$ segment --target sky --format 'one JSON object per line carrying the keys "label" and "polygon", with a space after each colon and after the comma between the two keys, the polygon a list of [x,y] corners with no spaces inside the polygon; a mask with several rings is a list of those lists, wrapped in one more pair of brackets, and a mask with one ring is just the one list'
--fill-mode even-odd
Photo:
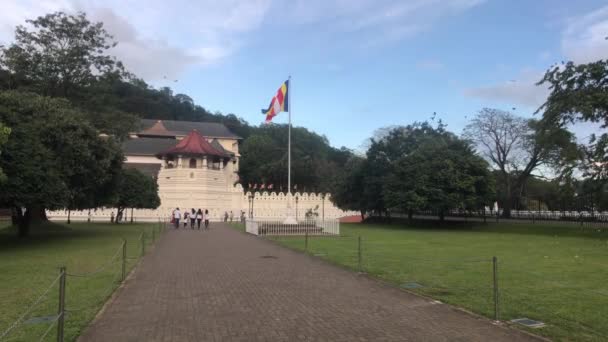
{"label": "sky", "polygon": [[[112,53],[125,63],[126,67],[154,87],[170,86],[177,93],[189,94],[198,104],[213,112],[233,113],[256,125],[265,120],[260,110],[266,107],[282,82],[291,76],[292,122],[326,136],[333,146],[360,149],[377,128],[429,120],[435,113],[454,133],[460,133],[469,119],[484,107],[508,110],[530,118],[548,95],[547,88],[534,85],[552,64],[568,60],[581,63],[608,58],[608,5],[605,1],[585,0],[304,0],[89,0],[3,0],[0,15],[0,44],[7,44],[13,39],[15,26],[40,15],[59,10],[70,12],[84,11],[95,21],[101,21],[119,43]],[[286,112],[274,119],[281,124],[287,122]],[[575,130],[583,134],[588,127],[580,124]]]}

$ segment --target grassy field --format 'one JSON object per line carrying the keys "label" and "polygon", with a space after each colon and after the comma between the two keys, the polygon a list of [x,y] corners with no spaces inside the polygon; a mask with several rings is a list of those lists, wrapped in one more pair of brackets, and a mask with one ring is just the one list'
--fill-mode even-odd
{"label": "grassy field", "polygon": [[49,288],[48,295],[25,316],[22,323],[4,338],[8,341],[37,341],[49,329],[48,335],[44,341],[56,340],[56,325],[52,319],[57,312],[58,300],[58,282],[53,283],[59,275],[59,266],[66,265],[68,274],[77,274],[95,273],[87,277],[68,276],[66,280],[66,304],[65,333],[66,341],[73,341],[92,319],[120,282],[121,275],[122,239],[127,239],[128,270],[134,267],[141,253],[140,233],[145,230],[147,248],[152,244],[152,230],[157,238],[160,226],[153,224],[129,224],[115,225],[95,223],[74,223],[70,225],[49,224],[45,226],[35,227],[31,237],[22,240],[15,237],[14,231],[9,227],[0,230],[0,318],[0,336],[7,329]]}
{"label": "grassy field", "polygon": [[[342,224],[340,237],[309,237],[307,252],[355,270],[359,268],[358,236],[361,237],[361,268],[368,273],[414,292],[429,296],[492,318],[494,314],[492,256],[498,257],[499,312],[501,321],[525,317],[546,322],[547,326],[531,331],[557,340],[604,341],[608,339],[608,232],[587,228],[584,232],[578,227],[503,223],[486,225],[449,227],[440,229],[431,225],[406,227],[393,225]],[[305,238],[274,238],[286,246],[301,250],[305,250]]]}

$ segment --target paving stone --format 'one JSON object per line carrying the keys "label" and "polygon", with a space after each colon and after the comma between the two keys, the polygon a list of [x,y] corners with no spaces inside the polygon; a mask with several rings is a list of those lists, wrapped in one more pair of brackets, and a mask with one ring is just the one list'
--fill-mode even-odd
{"label": "paving stone", "polygon": [[[82,334],[79,341],[354,341],[538,341],[534,337],[514,329],[495,325],[490,320],[479,318],[443,304],[438,304],[369,278],[329,264],[321,260],[282,247],[254,236],[245,234],[218,222],[210,231],[170,230],[161,238],[99,317]],[[277,258],[261,258],[270,254]]]}

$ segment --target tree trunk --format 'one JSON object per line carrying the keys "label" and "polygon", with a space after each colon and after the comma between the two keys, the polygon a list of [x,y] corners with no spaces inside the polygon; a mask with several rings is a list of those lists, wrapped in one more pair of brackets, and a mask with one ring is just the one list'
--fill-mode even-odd
{"label": "tree trunk", "polygon": [[71,224],[71,211],[69,208],[68,211],[67,224]]}
{"label": "tree trunk", "polygon": [[16,212],[17,216],[18,237],[23,238],[29,236],[30,231],[31,215],[31,211],[30,209],[26,209],[25,213],[21,213],[21,208],[17,208]]}
{"label": "tree trunk", "polygon": [[413,211],[412,209],[408,209],[408,220],[409,224],[411,224],[413,219]]}
{"label": "tree trunk", "polygon": [[133,217],[133,208],[131,208],[131,212],[130,223],[133,223],[134,222]]}
{"label": "tree trunk", "polygon": [[365,211],[363,210],[360,211],[361,216],[361,220],[364,221],[365,219]]}
{"label": "tree trunk", "polygon": [[505,176],[506,178],[505,183],[506,181],[506,198],[503,204],[503,211],[502,216],[505,218],[510,218],[511,216],[511,212],[513,197],[512,189],[511,184],[510,175],[506,174]]}

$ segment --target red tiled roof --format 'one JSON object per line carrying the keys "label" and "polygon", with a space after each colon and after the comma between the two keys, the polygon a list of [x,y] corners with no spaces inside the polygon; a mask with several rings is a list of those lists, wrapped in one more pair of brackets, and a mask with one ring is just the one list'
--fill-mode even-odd
{"label": "red tiled roof", "polygon": [[178,144],[171,148],[165,151],[158,154],[159,156],[168,155],[209,155],[223,157],[230,157],[223,152],[216,149],[196,130],[192,130],[188,135],[181,140]]}

